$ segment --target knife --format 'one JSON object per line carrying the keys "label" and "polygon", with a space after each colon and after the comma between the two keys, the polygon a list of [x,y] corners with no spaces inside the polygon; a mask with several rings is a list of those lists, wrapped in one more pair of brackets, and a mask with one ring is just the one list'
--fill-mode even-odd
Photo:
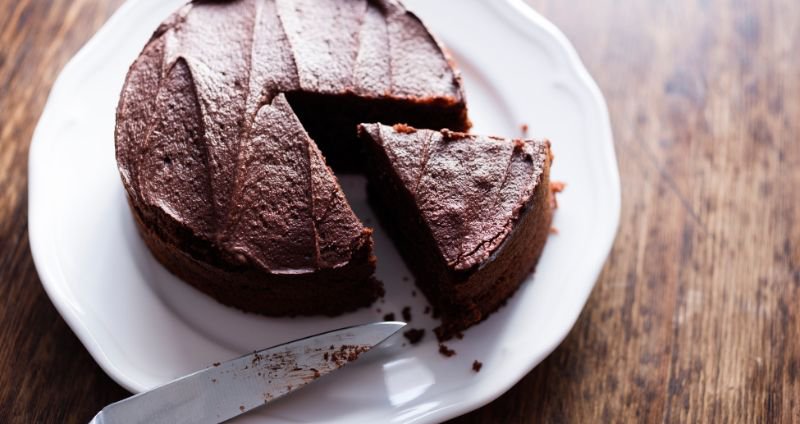
{"label": "knife", "polygon": [[218,363],[150,390],[106,406],[92,419],[91,424],[147,423],[218,423],[230,419],[287,394],[357,359],[360,355],[381,343],[407,324],[400,322],[379,322],[340,329],[301,339],[259,351],[222,363]]}

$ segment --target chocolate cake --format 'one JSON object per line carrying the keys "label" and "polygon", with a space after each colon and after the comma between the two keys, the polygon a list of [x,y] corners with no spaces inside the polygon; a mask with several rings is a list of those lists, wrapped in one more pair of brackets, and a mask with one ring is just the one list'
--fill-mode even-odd
{"label": "chocolate cake", "polygon": [[153,254],[167,269],[220,301],[239,308],[268,315],[337,314],[372,303],[383,291],[372,275],[375,269],[371,233],[354,215],[327,163],[342,171],[360,170],[365,162],[355,135],[357,122],[408,122],[421,127],[467,129],[469,124],[459,78],[443,50],[418,19],[393,0],[242,0],[221,2],[195,1],[180,9],[159,27],[129,70],[117,109],[116,156],[129,203],[140,233]]}
{"label": "chocolate cake", "polygon": [[447,131],[418,130],[406,125],[387,126],[378,124],[361,125],[359,131],[368,152],[369,200],[416,278],[417,284],[441,316],[442,324],[435,330],[440,340],[446,340],[485,318],[503,304],[517,289],[528,274],[533,271],[549,233],[553,209],[549,184],[550,146],[548,141],[500,139]]}

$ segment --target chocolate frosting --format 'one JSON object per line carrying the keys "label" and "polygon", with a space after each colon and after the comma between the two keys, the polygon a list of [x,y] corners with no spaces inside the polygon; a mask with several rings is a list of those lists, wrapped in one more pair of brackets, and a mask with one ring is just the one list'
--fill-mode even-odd
{"label": "chocolate frosting", "polygon": [[313,141],[309,138],[282,93],[298,91],[334,95],[353,94],[366,98],[391,98],[419,102],[437,101],[447,105],[463,101],[459,79],[441,48],[418,19],[394,0],[240,0],[226,2],[194,1],[180,9],[159,27],[129,71],[117,110],[116,153],[121,176],[133,207],[163,232],[189,234],[223,252],[232,263],[249,263],[271,273],[300,273],[341,266],[349,260],[352,249],[364,244],[369,234],[350,209],[334,177]]}
{"label": "chocolate frosting", "polygon": [[404,125],[387,126],[378,124],[367,124],[360,127],[384,152],[403,185],[414,198],[420,213],[448,266],[456,270],[465,270],[487,263],[510,236],[520,215],[529,205],[544,169],[549,152],[549,141],[515,140],[471,135],[447,131],[418,130]]}

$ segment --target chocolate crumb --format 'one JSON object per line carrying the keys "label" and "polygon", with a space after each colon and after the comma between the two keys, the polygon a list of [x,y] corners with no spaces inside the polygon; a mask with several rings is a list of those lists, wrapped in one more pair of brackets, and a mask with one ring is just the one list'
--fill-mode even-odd
{"label": "chocolate crumb", "polygon": [[376,308],[376,313],[380,313],[383,311],[379,308]]}
{"label": "chocolate crumb", "polygon": [[432,311],[431,310],[430,306],[426,306],[423,312],[424,314],[428,314]]}
{"label": "chocolate crumb", "polygon": [[210,380],[213,382],[211,383],[215,383],[218,381],[215,379]]}
{"label": "chocolate crumb", "polygon": [[220,363],[218,362],[216,362],[212,364],[215,368],[216,367],[220,366]]}
{"label": "chocolate crumb", "polygon": [[452,131],[447,129],[443,129],[439,132],[442,134],[442,140],[446,142],[449,141],[459,140],[464,138],[467,137],[467,134],[460,132]]}
{"label": "chocolate crumb", "polygon": [[555,227],[551,227],[549,231],[551,235],[552,234],[559,234],[559,230]]}
{"label": "chocolate crumb", "polygon": [[445,345],[440,343],[439,348],[439,353],[446,357],[451,357],[457,354],[456,353],[456,352]]}
{"label": "chocolate crumb", "polygon": [[245,411],[245,407],[242,405],[239,406],[240,411],[244,412]]}
{"label": "chocolate crumb", "polygon": [[402,281],[406,282],[409,281],[409,277],[405,276],[403,276],[402,279]]}
{"label": "chocolate crumb", "polygon": [[458,339],[463,339],[464,336],[462,332],[458,331],[460,332],[455,333],[455,337]]}
{"label": "chocolate crumb", "polygon": [[398,123],[393,126],[393,128],[396,132],[406,134],[411,134],[416,132],[417,131],[415,128],[403,123]]}
{"label": "chocolate crumb", "polygon": [[566,185],[564,182],[554,181],[550,181],[551,201],[551,206],[554,210],[558,208],[557,196],[556,195],[557,193],[561,193],[564,189]]}
{"label": "chocolate crumb", "polygon": [[384,321],[395,321],[395,317],[394,313],[387,313],[383,318]]}
{"label": "chocolate crumb", "polygon": [[478,371],[479,373],[481,369],[483,364],[480,361],[476,360],[475,360],[472,365],[472,370],[477,373]]}
{"label": "chocolate crumb", "polygon": [[408,330],[403,333],[404,337],[409,341],[411,345],[415,345],[421,341],[425,334],[425,329],[417,329],[413,328]]}
{"label": "chocolate crumb", "polygon": [[329,358],[329,353],[327,352],[325,352],[323,356],[323,358],[326,362]]}
{"label": "chocolate crumb", "polygon": [[413,291],[411,293],[412,297],[416,297],[416,293],[417,294],[415,290],[411,290]]}
{"label": "chocolate crumb", "polygon": [[402,316],[404,320],[404,321],[409,322],[412,320],[410,309],[410,308],[411,307],[407,306],[402,309]]}
{"label": "chocolate crumb", "polygon": [[342,345],[340,349],[332,352],[326,359],[336,364],[336,366],[341,366],[348,362],[352,361],[358,358],[359,355],[369,350],[369,346],[353,345]]}
{"label": "chocolate crumb", "polygon": [[522,132],[523,136],[527,136],[529,128],[528,124],[522,124],[521,127]]}

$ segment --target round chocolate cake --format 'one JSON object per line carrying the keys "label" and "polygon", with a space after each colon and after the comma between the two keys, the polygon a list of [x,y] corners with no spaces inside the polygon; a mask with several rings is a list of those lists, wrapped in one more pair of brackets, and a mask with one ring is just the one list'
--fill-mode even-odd
{"label": "round chocolate cake", "polygon": [[356,125],[361,122],[408,123],[420,128],[467,130],[469,125],[459,77],[440,46],[415,16],[394,0],[241,0],[223,2],[197,1],[186,5],[161,24],[129,71],[117,110],[116,156],[129,203],[141,235],[156,258],[173,273],[222,302],[244,310],[270,315],[337,314],[370,304],[383,293],[381,285],[373,276],[375,265],[371,233],[352,212],[329,165],[342,172],[362,171],[365,159],[358,144]]}

